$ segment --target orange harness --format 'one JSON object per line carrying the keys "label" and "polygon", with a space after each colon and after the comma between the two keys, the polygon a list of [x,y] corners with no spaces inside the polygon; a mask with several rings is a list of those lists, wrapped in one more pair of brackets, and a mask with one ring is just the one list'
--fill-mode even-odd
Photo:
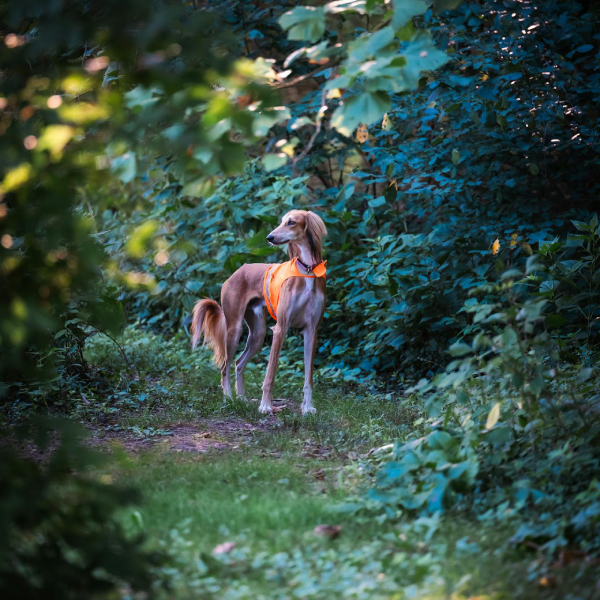
{"label": "orange harness", "polygon": [[297,264],[297,258],[293,258],[291,261],[271,266],[265,274],[263,285],[263,294],[267,308],[271,316],[276,320],[277,311],[281,287],[285,281],[292,277],[319,278],[326,278],[326,261],[319,264],[313,268],[314,275],[307,275],[300,273]]}

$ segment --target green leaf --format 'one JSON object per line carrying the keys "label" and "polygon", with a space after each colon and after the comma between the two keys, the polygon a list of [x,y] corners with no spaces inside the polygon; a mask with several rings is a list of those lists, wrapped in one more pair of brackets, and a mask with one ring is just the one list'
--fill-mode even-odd
{"label": "green leaf", "polygon": [[486,422],[485,428],[489,430],[493,428],[496,423],[498,422],[500,414],[500,403],[496,403],[492,408],[489,413]]}
{"label": "green leaf", "polygon": [[351,98],[343,103],[333,114],[331,123],[334,128],[344,135],[349,137],[352,131],[361,123],[368,125],[380,119],[389,109],[391,105],[391,101],[389,95],[384,92],[363,92]]}
{"label": "green leaf", "polygon": [[135,154],[132,152],[128,152],[112,160],[111,165],[111,169],[119,178],[124,183],[128,183],[134,179],[137,173],[137,163]]}
{"label": "green leaf", "polygon": [[435,45],[429,33],[421,32],[409,43],[403,55],[407,63],[401,71],[403,82],[405,89],[415,89],[418,85],[419,80],[423,71],[433,71],[446,63],[449,59],[445,52],[440,51]]}
{"label": "green leaf", "polygon": [[549,280],[542,282],[540,286],[540,292],[548,292],[555,291],[558,287],[560,283],[559,281],[555,280]]}
{"label": "green leaf", "polygon": [[138,107],[146,108],[157,102],[159,98],[156,96],[163,94],[162,90],[155,88],[146,88],[140,85],[134,88],[125,94],[125,102],[127,107],[130,108]]}
{"label": "green leaf", "polygon": [[573,220],[572,221],[573,225],[580,231],[587,232],[591,231],[590,230],[590,226],[584,222]]}
{"label": "green leaf", "polygon": [[454,357],[458,357],[466,355],[472,353],[472,348],[468,345],[464,343],[460,342],[455,342],[457,343],[452,344],[448,350],[449,354]]}
{"label": "green leaf", "polygon": [[385,197],[381,196],[372,199],[368,201],[368,205],[372,208],[376,208],[385,205],[386,203]]}
{"label": "green leaf", "polygon": [[279,19],[279,23],[282,28],[288,32],[288,39],[296,41],[316,41],[322,37],[325,31],[325,12],[323,8],[317,7],[300,6],[283,14]]}
{"label": "green leaf", "polygon": [[392,25],[395,31],[397,31],[405,25],[414,17],[425,13],[428,7],[427,3],[423,0],[393,0],[394,13],[392,19]]}
{"label": "green leaf", "polygon": [[184,195],[196,197],[207,197],[214,191],[214,180],[210,178],[201,177],[185,184],[181,192]]}
{"label": "green leaf", "polygon": [[579,372],[576,380],[578,384],[584,383],[586,381],[593,375],[594,369],[589,367],[585,367],[587,368],[582,368]]}
{"label": "green leaf", "polygon": [[390,27],[384,27],[384,28],[372,34],[362,36],[349,44],[349,62],[357,65],[358,69],[362,69],[362,63],[370,58],[376,58],[382,50],[394,42],[394,30]]}
{"label": "green leaf", "polygon": [[281,152],[276,154],[267,154],[262,158],[262,162],[264,167],[267,172],[270,172],[279,168],[285,165],[287,161],[288,157],[285,153]]}

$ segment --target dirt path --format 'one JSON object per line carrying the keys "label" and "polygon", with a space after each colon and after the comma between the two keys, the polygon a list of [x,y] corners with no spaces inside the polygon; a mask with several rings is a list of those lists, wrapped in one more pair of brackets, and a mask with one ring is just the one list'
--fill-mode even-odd
{"label": "dirt path", "polygon": [[204,453],[212,451],[237,450],[249,444],[257,433],[276,429],[272,424],[253,424],[236,417],[227,417],[223,418],[205,418],[189,423],[176,423],[162,430],[144,432],[144,430],[126,429],[115,431],[93,429],[92,445],[101,446],[112,443],[118,443],[131,452],[145,451],[157,446],[169,451]]}
{"label": "dirt path", "polygon": [[[159,430],[134,428],[114,430],[88,427],[91,434],[88,443],[99,448],[109,446],[114,443],[123,446],[128,452],[137,453],[157,449],[168,452],[206,454],[213,452],[235,452],[249,447],[256,443],[258,436],[263,435],[267,436],[282,433],[282,422],[276,415],[262,419],[258,422],[251,422],[236,416],[200,418],[192,422],[175,423]],[[334,448],[319,443],[307,436],[296,449],[299,455],[308,459],[326,459],[336,454]],[[258,454],[276,457],[282,453],[267,443],[256,449]]]}

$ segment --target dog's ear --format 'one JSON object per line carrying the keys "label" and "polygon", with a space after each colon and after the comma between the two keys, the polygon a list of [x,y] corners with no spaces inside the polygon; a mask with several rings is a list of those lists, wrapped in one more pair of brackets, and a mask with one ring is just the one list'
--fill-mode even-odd
{"label": "dog's ear", "polygon": [[315,213],[311,211],[307,211],[304,216],[305,218],[305,230],[307,233],[310,232],[314,239],[320,241],[326,236],[327,232],[326,227],[322,219]]}
{"label": "dog's ear", "polygon": [[320,262],[322,259],[322,239],[327,233],[325,225],[322,219],[315,213],[311,211],[307,211],[304,216],[305,218],[305,231],[311,251],[316,262]]}

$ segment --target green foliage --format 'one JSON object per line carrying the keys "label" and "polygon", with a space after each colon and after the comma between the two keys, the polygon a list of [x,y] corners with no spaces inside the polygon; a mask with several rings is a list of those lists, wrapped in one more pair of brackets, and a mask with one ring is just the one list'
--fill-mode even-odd
{"label": "green foliage", "polygon": [[[52,346],[53,334],[62,329],[64,313],[103,294],[98,268],[106,265],[106,254],[93,235],[97,232],[91,212],[100,209],[112,194],[109,171],[127,184],[138,176],[145,160],[156,153],[168,154],[170,163],[190,193],[198,193],[207,187],[202,177],[234,172],[244,164],[244,146],[257,140],[256,134],[277,121],[283,112],[270,109],[277,104],[275,93],[265,84],[274,74],[266,61],[236,60],[237,41],[215,12],[197,11],[189,3],[153,2],[154,10],[137,0],[103,2],[78,1],[53,5],[41,0],[21,5],[10,4],[2,13],[2,30],[6,33],[0,52],[4,70],[12,74],[0,83],[0,103],[4,112],[0,140],[3,157],[0,211],[0,270],[4,290],[0,306],[0,375],[6,382],[29,378],[38,354]],[[253,98],[252,111],[242,98]],[[118,314],[108,319],[118,328]],[[77,209],[83,203],[86,212]]]}
{"label": "green foliage", "polygon": [[[528,258],[525,274],[514,268],[504,273],[498,284],[481,286],[473,292],[484,297],[466,302],[465,311],[474,316],[469,335],[448,348],[454,360],[430,381],[424,379],[411,391],[418,394],[427,411],[430,433],[394,446],[390,453],[381,452],[377,459],[378,466],[370,501],[391,519],[413,511],[429,515],[453,509],[468,511],[484,521],[510,527],[514,533],[510,545],[536,549],[542,559],[530,574],[535,578],[572,548],[579,548],[583,556],[597,553],[600,541],[596,534],[597,502],[595,472],[598,467],[598,395],[597,354],[588,351],[587,325],[590,311],[596,315],[595,294],[598,235],[598,223],[595,216],[589,223],[577,223],[580,233],[565,240],[540,244],[541,252]],[[586,282],[592,293],[560,294],[559,281],[566,288]],[[578,320],[576,343],[565,330],[572,318]],[[568,355],[572,364],[560,360]]]}
{"label": "green foliage", "polygon": [[[143,550],[140,537],[126,536],[117,518],[118,512],[140,499],[130,486],[112,483],[109,476],[90,472],[90,466],[100,464],[97,455],[77,442],[80,434],[74,424],[38,421],[35,427],[40,447],[47,457],[42,464],[40,458],[23,457],[14,449],[2,447],[0,465],[0,592],[5,599],[80,598],[84,595],[91,598],[111,597],[122,585],[134,592],[144,591],[153,596],[151,570],[160,564],[159,554]],[[47,450],[49,440],[54,450]]]}
{"label": "green foliage", "polygon": [[[0,83],[0,145],[4,157],[0,206],[0,373],[11,419],[45,405],[139,438],[169,437],[172,422],[213,414],[238,415],[255,424],[260,420],[252,404],[221,404],[217,374],[182,347],[192,305],[200,296],[218,297],[221,283],[243,263],[282,260],[282,252],[265,245],[265,235],[291,207],[316,209],[328,225],[328,303],[316,360],[319,375],[375,385],[384,377],[386,391],[414,382],[406,405],[386,396],[395,409],[351,394],[330,421],[282,417],[281,446],[292,444],[299,431],[350,452],[399,437],[396,443],[365,458],[362,472],[373,490],[350,514],[364,522],[392,520],[430,542],[446,521],[459,513],[505,533],[495,556],[535,550],[531,580],[575,552],[591,562],[598,553],[598,378],[600,238],[595,205],[600,187],[598,110],[597,11],[588,3],[548,1],[538,5],[514,0],[468,1],[334,1],[315,7],[259,0],[201,3],[125,0],[120,2],[11,3],[2,14],[3,41],[0,53],[7,76]],[[460,594],[460,582],[441,591],[438,567],[445,554],[476,553],[476,544],[463,536],[443,550],[409,561],[378,539],[360,552],[373,568],[353,572],[348,551],[330,581],[321,577],[328,550],[254,558],[251,547],[241,546],[231,558],[201,560],[201,575],[185,574],[203,594],[222,594],[219,579],[227,568],[274,573],[273,583],[287,576],[304,595],[330,595],[369,576],[368,595],[382,589],[376,574],[393,567],[428,593]],[[282,390],[294,391],[300,372],[292,344],[282,361]],[[238,577],[231,597],[253,597]],[[394,579],[384,591],[403,595],[402,581]],[[118,335],[127,321],[145,327]],[[254,389],[260,385],[260,367],[249,378]]]}
{"label": "green foliage", "polygon": [[[337,96],[341,96],[340,88],[354,91],[351,95],[343,97],[331,118],[331,127],[347,137],[361,123],[368,125],[380,119],[391,106],[390,92],[402,92],[417,89],[421,72],[435,70],[447,61],[446,54],[435,47],[429,34],[422,32],[416,35],[411,21],[413,17],[424,14],[428,7],[424,0],[395,1],[391,26],[386,26],[387,10],[382,0],[371,2],[331,2],[322,7],[297,7],[283,15],[279,21],[282,28],[288,31],[288,39],[315,42],[322,38],[326,31],[326,15],[330,13],[335,24],[344,29],[344,16],[351,22],[354,13],[365,15],[367,19],[374,18],[374,31],[358,29],[358,38],[346,44],[332,37],[336,43],[329,45],[327,40],[311,49],[311,60],[334,60],[339,63],[339,73],[328,81],[324,89],[335,91]],[[298,56],[298,50],[287,58],[287,65]],[[400,48],[400,40],[405,43]]]}
{"label": "green foliage", "polygon": [[377,477],[377,490],[371,490],[370,499],[385,506],[390,516],[396,517],[398,513],[394,509],[398,507],[407,511],[418,511],[425,507],[429,513],[435,513],[453,505],[455,497],[473,487],[478,471],[478,460],[467,435],[463,440],[462,435],[437,429],[422,438],[405,443],[394,448],[391,455],[380,470]]}

